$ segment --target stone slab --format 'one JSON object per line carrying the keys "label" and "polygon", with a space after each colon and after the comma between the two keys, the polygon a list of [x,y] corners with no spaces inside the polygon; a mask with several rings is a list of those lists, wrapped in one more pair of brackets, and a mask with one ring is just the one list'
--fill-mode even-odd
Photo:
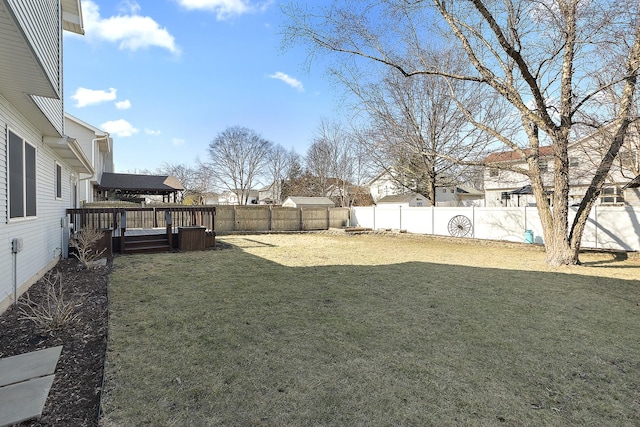
{"label": "stone slab", "polygon": [[39,377],[49,375],[54,373],[57,362],[62,350],[62,346],[58,346],[1,359],[0,360],[0,387]]}
{"label": "stone slab", "polygon": [[0,427],[11,425],[23,421],[41,416],[50,389],[54,380],[54,375],[36,378],[3,387],[0,387]]}

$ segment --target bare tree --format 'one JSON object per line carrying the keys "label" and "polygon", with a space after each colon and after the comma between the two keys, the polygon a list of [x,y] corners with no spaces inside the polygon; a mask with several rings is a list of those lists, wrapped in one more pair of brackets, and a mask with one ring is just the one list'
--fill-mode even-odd
{"label": "bare tree", "polygon": [[[289,41],[306,43],[312,51],[338,53],[354,60],[362,60],[396,69],[404,76],[433,75],[445,80],[470,82],[486,88],[511,107],[507,116],[515,126],[511,128],[498,128],[482,116],[474,116],[460,101],[456,104],[474,126],[526,162],[526,168],[509,163],[496,166],[526,175],[531,183],[543,229],[548,263],[552,265],[577,264],[581,240],[589,213],[625,140],[628,127],[636,118],[634,104],[640,60],[640,7],[636,1],[581,0],[505,0],[500,2],[435,0],[420,2],[382,0],[375,2],[335,2],[329,7],[310,10],[296,4],[283,8],[290,20],[286,32]],[[591,181],[573,220],[569,223],[569,198],[570,172],[568,146],[581,126],[608,130],[601,138],[602,156],[591,172]],[[406,61],[407,54],[440,46],[456,47],[471,65],[470,70],[459,73],[425,59],[421,64]],[[553,161],[553,195],[548,199],[539,162],[541,146],[551,146]],[[607,93],[615,93],[618,102],[607,110],[602,108],[608,98]]]}
{"label": "bare tree", "polygon": [[300,162],[299,154],[292,150],[288,151],[280,145],[275,145],[268,155],[267,169],[269,175],[271,192],[273,195],[273,203],[277,204],[281,204],[283,200],[283,187],[293,168],[295,168]]}
{"label": "bare tree", "polygon": [[255,186],[266,171],[267,160],[273,144],[248,128],[237,126],[226,128],[209,145],[210,162],[208,165],[211,175],[220,186],[236,194],[240,204],[244,205],[248,204],[250,190]]}
{"label": "bare tree", "polygon": [[304,169],[302,163],[302,159],[300,155],[292,150],[289,154],[289,165],[286,176],[283,182],[281,198],[284,200],[286,197],[293,196],[309,196],[313,195],[309,190],[306,182]]}
{"label": "bare tree", "polygon": [[331,148],[327,142],[322,139],[314,138],[314,140],[307,150],[305,158],[306,170],[308,177],[313,177],[313,188],[310,195],[315,196],[327,196],[331,182],[332,167],[331,164]]}
{"label": "bare tree", "polygon": [[[459,101],[473,116],[480,110],[482,97],[478,88],[464,81],[446,81],[435,76],[419,74],[406,78],[397,69],[385,68],[382,78],[370,77],[374,80],[366,84],[361,73],[355,75],[351,66],[348,72],[338,69],[333,72],[340,80],[357,97],[359,110],[364,113],[369,122],[370,129],[367,133],[369,137],[358,139],[367,147],[373,161],[396,181],[399,187],[407,187],[428,197],[434,206],[436,202],[436,186],[458,183],[463,179],[468,166],[460,166],[463,162],[476,161],[486,154],[484,149],[490,141],[485,135],[469,124],[466,115],[456,107]],[[463,70],[465,64],[456,57],[455,52],[422,52],[411,56],[410,60],[419,61],[421,56],[429,56],[432,63],[442,64],[442,68]],[[458,100],[451,93],[458,94]]]}
{"label": "bare tree", "polygon": [[182,201],[189,200],[194,204],[203,204],[207,194],[213,192],[212,183],[211,171],[204,163],[197,161],[195,166],[191,166],[183,164],[173,163],[164,163],[157,171],[157,173],[174,176],[180,181],[184,188],[182,196]]}

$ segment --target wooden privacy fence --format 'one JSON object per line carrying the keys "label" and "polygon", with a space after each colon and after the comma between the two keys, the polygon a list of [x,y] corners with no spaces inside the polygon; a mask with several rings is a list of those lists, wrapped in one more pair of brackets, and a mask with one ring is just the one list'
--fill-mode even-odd
{"label": "wooden privacy fence", "polygon": [[342,227],[348,224],[350,217],[350,208],[290,208],[275,206],[217,206],[216,215],[216,233],[264,231],[308,231]]}

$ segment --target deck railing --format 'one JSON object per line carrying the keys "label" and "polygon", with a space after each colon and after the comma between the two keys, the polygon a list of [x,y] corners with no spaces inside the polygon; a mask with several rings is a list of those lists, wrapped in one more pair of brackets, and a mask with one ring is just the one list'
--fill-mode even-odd
{"label": "deck railing", "polygon": [[134,228],[139,229],[164,228],[168,226],[173,228],[195,226],[204,226],[209,231],[215,231],[215,216],[216,208],[212,206],[171,206],[167,207],[150,207],[138,208],[128,207],[112,208],[96,207],[67,209],[67,216],[72,229],[76,232],[86,228],[105,229],[112,229],[115,236],[128,229]]}

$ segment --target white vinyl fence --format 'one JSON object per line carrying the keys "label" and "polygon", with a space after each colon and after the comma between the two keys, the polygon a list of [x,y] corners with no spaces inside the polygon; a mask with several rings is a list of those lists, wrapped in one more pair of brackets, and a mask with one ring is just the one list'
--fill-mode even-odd
{"label": "white vinyl fence", "polygon": [[[352,212],[351,225],[356,226],[377,229],[405,230],[410,233],[449,236],[455,235],[474,238],[523,242],[544,243],[541,224],[536,207],[505,208],[451,207],[353,207]],[[628,207],[593,207],[582,240],[582,247],[634,251],[640,250],[640,208]],[[574,207],[570,209],[570,225],[576,211]]]}

